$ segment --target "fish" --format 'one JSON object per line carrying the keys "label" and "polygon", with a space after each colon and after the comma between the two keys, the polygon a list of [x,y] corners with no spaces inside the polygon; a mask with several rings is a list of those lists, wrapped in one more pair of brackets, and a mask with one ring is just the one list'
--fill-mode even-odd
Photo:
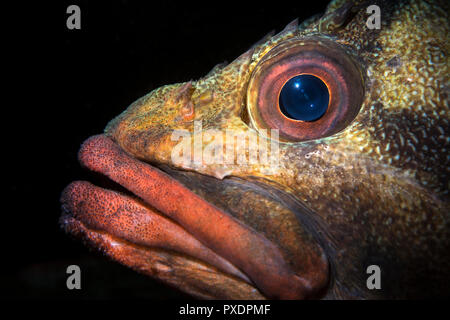
{"label": "fish", "polygon": [[81,166],[106,178],[109,184],[97,186],[87,181],[74,181],[62,191],[60,225],[67,233],[115,261],[199,299],[411,299],[449,296],[450,262],[449,221],[449,80],[448,1],[355,1],[337,0],[330,3],[323,15],[317,15],[300,23],[296,19],[277,34],[270,33],[229,64],[219,64],[201,79],[159,87],[140,98],[107,124],[103,133],[89,138],[82,144],[78,156]]}

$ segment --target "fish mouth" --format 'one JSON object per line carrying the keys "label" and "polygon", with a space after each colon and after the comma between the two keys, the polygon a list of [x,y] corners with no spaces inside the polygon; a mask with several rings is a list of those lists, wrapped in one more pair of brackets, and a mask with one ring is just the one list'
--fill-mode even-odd
{"label": "fish mouth", "polygon": [[85,141],[79,152],[80,163],[89,170],[102,174],[128,191],[123,192],[102,188],[85,181],[72,182],[63,192],[61,198],[63,213],[60,223],[68,233],[99,249],[112,258],[138,271],[159,279],[195,296],[202,298],[227,298],[262,299],[266,298],[297,299],[314,297],[328,282],[328,261],[323,251],[313,248],[307,262],[315,267],[306,272],[299,272],[292,267],[281,248],[264,234],[247,225],[232,215],[192,191],[177,179],[154,166],[136,159],[121,149],[117,143],[104,135],[96,135]]}

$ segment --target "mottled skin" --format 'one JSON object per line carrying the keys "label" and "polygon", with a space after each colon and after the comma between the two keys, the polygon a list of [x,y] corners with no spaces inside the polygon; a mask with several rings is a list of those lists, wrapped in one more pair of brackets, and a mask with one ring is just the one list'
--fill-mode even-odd
{"label": "mottled skin", "polygon": [[[105,133],[130,155],[160,167],[207,200],[263,234],[281,248],[287,263],[301,274],[309,254],[304,245],[321,246],[329,263],[329,280],[316,297],[331,298],[397,298],[438,297],[449,294],[450,244],[448,177],[449,160],[448,53],[448,1],[439,1],[371,1],[367,3],[343,1],[332,1],[323,17],[314,17],[297,26],[291,23],[282,33],[264,39],[227,66],[218,66],[203,78],[189,83],[169,85],[157,89],[137,101],[107,126]],[[343,130],[331,136],[309,141],[281,141],[280,146],[280,164],[278,168],[262,165],[172,163],[171,153],[178,141],[170,141],[173,129],[185,129],[194,132],[194,120],[202,120],[203,131],[210,129],[260,135],[259,129],[251,121],[248,86],[252,73],[260,60],[276,45],[295,37],[307,39],[312,36],[332,40],[357,62],[365,88],[363,103],[355,119]],[[196,296],[210,298],[263,298],[252,286],[215,271],[216,276],[202,274],[198,262],[165,252],[159,256],[171,270],[170,274],[134,267]],[[379,265],[382,271],[382,290],[366,289],[366,267],[373,264]],[[368,15],[365,10],[370,3],[381,6],[381,30],[370,30],[365,26]],[[85,234],[91,244],[104,248],[107,254],[123,263],[123,256],[108,252],[108,237],[121,237],[113,232],[94,241]],[[155,269],[154,255],[141,265]],[[150,255],[151,250],[140,248],[140,256]]]}

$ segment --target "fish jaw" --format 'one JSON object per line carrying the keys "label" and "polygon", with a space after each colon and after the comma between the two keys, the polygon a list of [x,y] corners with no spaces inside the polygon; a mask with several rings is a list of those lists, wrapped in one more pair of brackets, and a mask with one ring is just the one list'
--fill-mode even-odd
{"label": "fish jaw", "polygon": [[[63,209],[66,213],[62,219],[62,224],[68,232],[83,239],[125,265],[164,280],[168,272],[176,275],[174,280],[165,281],[177,285],[185,281],[186,273],[179,271],[192,268],[192,272],[198,274],[209,268],[215,279],[204,287],[216,286],[219,281],[223,292],[231,283],[245,289],[239,293],[247,298],[262,298],[301,299],[316,296],[328,284],[328,262],[324,252],[316,245],[304,264],[308,266],[306,273],[297,274],[285,260],[280,248],[262,234],[198,196],[183,185],[163,172],[128,155],[115,142],[103,135],[90,137],[82,146],[79,155],[80,162],[89,169],[103,174],[132,192],[138,199],[110,190],[103,189],[86,182],[74,182],[65,189],[62,196]],[[153,263],[162,254],[166,263]],[[192,293],[192,287],[179,286],[186,291]],[[229,298],[235,298],[235,290],[231,290]],[[212,296],[197,294],[202,298]],[[216,298],[225,298],[219,294]],[[162,274],[158,267],[163,269]]]}

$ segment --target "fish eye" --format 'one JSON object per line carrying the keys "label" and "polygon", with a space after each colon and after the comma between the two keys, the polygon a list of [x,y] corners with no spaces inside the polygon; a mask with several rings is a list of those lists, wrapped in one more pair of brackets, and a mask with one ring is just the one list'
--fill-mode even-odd
{"label": "fish eye", "polygon": [[278,129],[280,140],[292,142],[304,141],[321,138],[332,135],[346,128],[354,119],[359,112],[363,101],[364,93],[364,84],[361,70],[349,52],[343,47],[329,40],[317,37],[297,38],[285,40],[273,48],[262,57],[255,67],[251,76],[247,91],[247,111],[251,125],[257,129]]}
{"label": "fish eye", "polygon": [[322,117],[328,108],[329,102],[329,93],[326,84],[319,78],[313,75],[304,75],[294,76],[285,83],[281,90],[279,98],[279,103],[280,111],[287,117],[294,120],[309,121],[315,121]]}

